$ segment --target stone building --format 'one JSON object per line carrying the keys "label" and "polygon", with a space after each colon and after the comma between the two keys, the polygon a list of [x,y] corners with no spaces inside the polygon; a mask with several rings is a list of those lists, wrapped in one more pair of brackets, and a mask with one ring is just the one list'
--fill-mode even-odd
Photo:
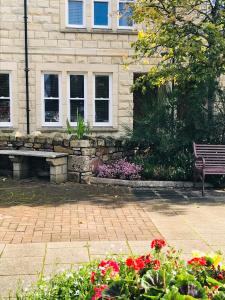
{"label": "stone building", "polygon": [[133,95],[130,90],[135,74],[146,71],[149,67],[138,65],[131,65],[128,70],[124,69],[124,64],[132,54],[131,43],[137,38],[137,30],[130,17],[131,11],[128,4],[133,0],[27,0],[28,26],[28,38],[29,86],[29,113],[27,109],[25,62],[24,0],[0,0],[0,133],[13,134],[18,131],[22,134],[27,134],[27,122],[29,122],[29,132],[40,131],[51,136],[57,132],[66,132],[66,123],[68,119],[72,125],[76,126],[77,110],[89,124],[94,135],[117,137],[123,135],[126,126],[132,128],[133,120]]}

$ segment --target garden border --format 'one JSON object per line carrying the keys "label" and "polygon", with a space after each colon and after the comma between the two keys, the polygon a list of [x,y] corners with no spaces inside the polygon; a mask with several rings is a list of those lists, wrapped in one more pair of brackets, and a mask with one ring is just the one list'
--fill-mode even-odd
{"label": "garden border", "polygon": [[[139,188],[144,187],[155,188],[159,187],[176,188],[193,188],[193,182],[181,181],[158,181],[150,180],[152,181],[142,180],[129,180],[115,179],[107,178],[93,177],[90,177],[86,178],[85,183],[92,184],[99,184],[114,185],[132,187]],[[206,187],[210,188],[213,185],[207,184],[206,183]],[[197,182],[196,186],[200,185],[200,183],[198,184]]]}

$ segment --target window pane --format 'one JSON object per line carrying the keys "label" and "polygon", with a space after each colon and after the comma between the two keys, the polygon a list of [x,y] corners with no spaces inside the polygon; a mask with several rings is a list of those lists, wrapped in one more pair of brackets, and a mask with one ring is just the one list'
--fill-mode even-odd
{"label": "window pane", "polygon": [[84,98],[84,76],[82,75],[70,75],[70,97],[73,98]]}
{"label": "window pane", "polygon": [[0,72],[0,97],[8,97],[10,96],[9,85],[9,74],[1,74]]}
{"label": "window pane", "polygon": [[2,99],[0,99],[0,122],[10,122],[10,100]]}
{"label": "window pane", "polygon": [[59,100],[57,100],[45,99],[45,122],[59,122]]}
{"label": "window pane", "polygon": [[58,75],[56,74],[45,74],[44,77],[44,83],[45,93],[45,97],[52,97],[57,98],[59,97],[58,84]]}
{"label": "window pane", "polygon": [[109,101],[107,100],[96,100],[95,103],[95,122],[109,122]]}
{"label": "window pane", "polygon": [[97,75],[95,77],[95,98],[109,98],[109,76]]}
{"label": "window pane", "polygon": [[68,12],[69,20],[69,24],[79,25],[83,25],[83,1],[77,1],[69,0],[69,14]]}
{"label": "window pane", "polygon": [[71,116],[70,114],[70,121],[72,122],[76,122],[77,120],[77,112],[83,119],[84,117],[84,101],[82,100],[71,100],[70,103],[71,107],[70,112]]}
{"label": "window pane", "polygon": [[129,5],[129,3],[119,3],[119,13],[120,17],[119,22],[119,26],[133,26],[132,13],[132,9]]}
{"label": "window pane", "polygon": [[108,2],[99,2],[95,1],[94,4],[94,25],[107,26],[108,24]]}

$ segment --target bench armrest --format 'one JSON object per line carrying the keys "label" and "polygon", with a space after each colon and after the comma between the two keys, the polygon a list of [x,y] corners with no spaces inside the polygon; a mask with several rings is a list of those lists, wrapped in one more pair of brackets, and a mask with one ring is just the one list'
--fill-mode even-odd
{"label": "bench armrest", "polygon": [[196,156],[195,154],[195,163],[198,161],[202,161],[203,169],[205,168],[205,158],[201,156]]}

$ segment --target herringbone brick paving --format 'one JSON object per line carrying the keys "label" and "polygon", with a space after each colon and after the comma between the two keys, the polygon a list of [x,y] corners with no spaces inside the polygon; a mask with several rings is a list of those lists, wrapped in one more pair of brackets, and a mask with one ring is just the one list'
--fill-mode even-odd
{"label": "herringbone brick paving", "polygon": [[54,185],[38,182],[17,182],[9,180],[0,184],[0,242],[5,243],[19,243],[88,240],[149,240],[161,236],[157,229],[152,222],[148,212],[149,204],[142,201],[138,201],[135,195],[127,188],[84,186],[72,183],[58,185]]}

